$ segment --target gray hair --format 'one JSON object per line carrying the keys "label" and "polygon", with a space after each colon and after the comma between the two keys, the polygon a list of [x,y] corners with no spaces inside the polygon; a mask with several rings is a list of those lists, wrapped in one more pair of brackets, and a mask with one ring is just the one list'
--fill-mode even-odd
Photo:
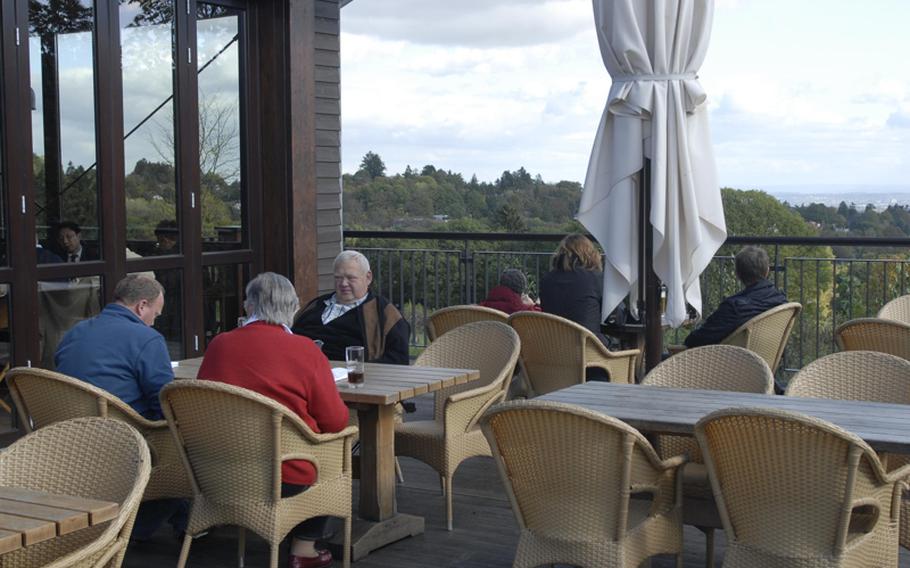
{"label": "gray hair", "polygon": [[502,285],[507,287],[518,294],[524,293],[527,287],[527,278],[521,269],[509,268],[502,271],[499,282]]}
{"label": "gray hair", "polygon": [[769,257],[766,251],[759,247],[750,245],[744,247],[735,255],[735,272],[740,281],[747,286],[751,285],[768,276],[769,272]]}
{"label": "gray hair", "polygon": [[245,291],[246,298],[244,302],[244,307],[248,316],[271,324],[292,326],[299,304],[299,299],[292,283],[284,276],[271,272],[265,272],[258,275],[247,284]]}
{"label": "gray hair", "polygon": [[336,256],[333,264],[333,268],[337,268],[339,265],[354,262],[359,265],[363,272],[365,274],[370,271],[370,263],[366,256],[359,252],[354,250],[345,250]]}
{"label": "gray hair", "polygon": [[114,291],[114,301],[127,306],[133,306],[144,300],[151,303],[164,293],[163,286],[156,280],[147,276],[139,274],[131,274],[120,280],[116,285]]}

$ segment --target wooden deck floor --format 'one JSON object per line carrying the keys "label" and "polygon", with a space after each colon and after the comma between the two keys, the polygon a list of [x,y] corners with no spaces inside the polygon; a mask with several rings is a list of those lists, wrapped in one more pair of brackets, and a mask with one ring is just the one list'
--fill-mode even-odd
{"label": "wooden deck floor", "polygon": [[[406,483],[398,485],[398,508],[401,512],[425,516],[426,532],[422,535],[397,542],[375,552],[353,564],[357,568],[413,568],[436,567],[465,568],[505,568],[511,566],[518,535],[518,528],[492,458],[474,458],[465,462],[455,476],[454,517],[455,530],[450,532],[445,529],[444,499],[440,493],[438,478],[429,466],[404,457],[401,461]],[[194,542],[187,565],[192,568],[219,568],[236,566],[236,528],[221,528]],[[157,533],[151,542],[131,544],[124,564],[126,568],[175,567],[180,546],[166,527]],[[703,567],[705,559],[705,539],[703,533],[692,527],[685,527],[685,543],[684,566],[689,567]],[[268,565],[268,550],[263,540],[248,534],[247,542],[246,567],[263,567]],[[432,399],[424,397],[418,400],[418,413],[408,416],[417,419],[429,418],[432,413]],[[718,566],[722,565],[725,540],[722,531],[718,531],[716,551]],[[651,568],[671,568],[676,565],[672,557],[653,559]],[[900,567],[910,568],[910,553],[902,551]],[[282,550],[280,568],[286,566],[286,550]]]}

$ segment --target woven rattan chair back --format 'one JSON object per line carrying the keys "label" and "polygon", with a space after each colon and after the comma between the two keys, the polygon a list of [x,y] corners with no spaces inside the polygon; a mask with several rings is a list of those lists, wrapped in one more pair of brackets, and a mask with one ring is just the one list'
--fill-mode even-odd
{"label": "woven rattan chair back", "polygon": [[891,320],[872,318],[859,318],[843,323],[835,332],[835,339],[840,349],[844,351],[866,350],[887,353],[910,360],[910,324]]}
{"label": "woven rattan chair back", "polygon": [[586,368],[597,367],[605,370],[611,382],[627,383],[634,380],[635,363],[639,354],[636,350],[610,352],[594,334],[584,327],[565,318],[548,313],[523,311],[509,315],[509,324],[518,332],[522,345],[520,363],[533,397],[576,384],[584,383]]}
{"label": "woven rattan chair back", "polygon": [[81,380],[56,372],[30,367],[17,367],[8,372],[9,389],[22,423],[27,432],[62,421],[91,416],[121,420],[139,431],[146,438],[152,457],[152,474],[143,500],[153,500],[165,498],[186,498],[192,494],[184,467],[179,458],[165,420],[153,421],[146,419],[117,397],[106,391]]}
{"label": "woven rattan chair back", "polygon": [[29,568],[38,566],[69,567],[95,567],[116,568],[121,565],[141,498],[150,474],[150,456],[146,442],[137,431],[121,421],[98,418],[79,418],[47,426],[22,438],[0,453],[0,486],[15,487],[36,491],[116,502],[120,505],[118,516],[112,521],[83,529],[3,555],[0,564],[5,568]]}
{"label": "woven rattan chair back", "polygon": [[778,566],[796,567],[835,566],[896,566],[898,506],[901,486],[897,478],[887,476],[875,452],[858,437],[826,422],[806,416],[769,409],[738,408],[717,411],[700,420],[696,427],[696,436],[702,448],[719,512],[729,542],[723,566],[728,568]]}
{"label": "woven rattan chair back", "polygon": [[440,390],[435,393],[436,407],[435,417],[441,420],[443,408],[447,398],[456,393],[471,390],[479,389],[495,383],[501,396],[494,394],[495,402],[502,400],[507,392],[510,380],[514,371],[520,351],[520,340],[517,332],[504,322],[488,321],[478,321],[460,326],[455,333],[439,337],[425,349],[415,361],[414,366],[476,369],[480,371],[480,379]]}
{"label": "woven rattan chair back", "polygon": [[[570,564],[580,566],[611,566],[634,567],[650,555],[661,553],[677,553],[681,544],[680,508],[677,491],[676,468],[683,459],[662,462],[646,439],[637,431],[619,420],[572,405],[535,400],[505,402],[492,408],[482,420],[482,428],[488,440],[521,530],[514,566],[537,566],[543,564]],[[653,490],[650,513],[643,516],[635,514],[633,493],[646,488]]]}
{"label": "woven rattan chair back", "polygon": [[785,395],[805,397],[910,404],[910,361],[891,354],[869,351],[843,351],[817,359],[804,367],[790,380]]}
{"label": "woven rattan chair back", "polygon": [[[348,567],[351,520],[351,442],[357,431],[353,425],[336,434],[314,434],[306,423],[282,404],[250,390],[212,381],[182,380],[167,384],[161,391],[162,408],[190,477],[194,495],[187,533],[178,563],[179,568],[185,565],[193,536],[216,525],[235,525],[254,531],[271,545],[270,567],[277,568],[279,544],[296,524],[317,515],[329,515],[345,518],[344,565]],[[286,459],[307,459],[317,467],[317,481],[307,491],[290,498],[281,498],[281,465]]]}
{"label": "woven rattan chair back", "polygon": [[456,305],[437,310],[430,315],[427,321],[427,333],[430,341],[434,341],[443,334],[462,325],[480,321],[494,321],[504,323],[508,322],[508,314],[496,309],[475,305]]}
{"label": "woven rattan chair back", "polygon": [[777,370],[789,337],[796,320],[802,308],[801,304],[794,302],[789,302],[768,310],[754,317],[739,327],[722,341],[723,344],[744,347],[759,354],[766,361],[773,374]]}
{"label": "woven rattan chair back", "polygon": [[[711,390],[769,394],[773,393],[774,380],[770,369],[765,361],[756,353],[745,348],[728,345],[709,345],[682,351],[660,363],[643,378],[641,385],[675,388]],[[657,435],[655,444],[660,456],[664,458],[687,453],[689,461],[701,463],[701,455],[695,440],[692,436]]]}
{"label": "woven rattan chair back", "polygon": [[910,293],[891,300],[880,309],[876,317],[880,319],[885,319],[897,321],[910,324]]}

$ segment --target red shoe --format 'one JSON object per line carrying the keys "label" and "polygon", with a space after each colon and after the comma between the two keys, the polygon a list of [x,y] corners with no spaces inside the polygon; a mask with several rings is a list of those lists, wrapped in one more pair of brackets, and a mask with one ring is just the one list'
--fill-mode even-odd
{"label": "red shoe", "polygon": [[331,552],[327,550],[317,550],[318,554],[316,557],[307,557],[292,555],[289,556],[289,568],[326,568],[332,566],[333,560]]}

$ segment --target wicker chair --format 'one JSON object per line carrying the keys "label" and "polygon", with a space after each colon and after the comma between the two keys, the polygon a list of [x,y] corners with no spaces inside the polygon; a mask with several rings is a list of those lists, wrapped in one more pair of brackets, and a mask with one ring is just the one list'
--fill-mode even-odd
{"label": "wicker chair", "polygon": [[[793,396],[847,400],[856,400],[902,404],[910,404],[910,361],[894,355],[868,351],[844,351],[815,360],[799,371],[791,380],[785,395]],[[901,505],[900,544],[910,550],[910,499],[905,498]],[[910,463],[910,455],[885,454],[880,457],[889,469],[896,469]]]}
{"label": "wicker chair", "polygon": [[[280,543],[297,524],[309,518],[326,515],[344,518],[344,567],[350,566],[351,513],[351,443],[357,429],[350,426],[338,433],[316,434],[293,412],[271,399],[249,390],[211,381],[176,381],[164,387],[160,394],[164,413],[190,477],[194,495],[187,532],[178,561],[178,568],[183,568],[186,564],[193,536],[217,525],[236,525],[241,527],[238,555],[241,566],[244,553],[244,529],[252,530],[267,541],[271,548],[270,567],[277,568]],[[288,459],[307,459],[316,465],[319,480],[306,491],[293,497],[281,498],[281,463]]]}
{"label": "wicker chair", "polygon": [[121,400],[108,392],[85,382],[59,373],[30,367],[20,367],[9,370],[8,376],[9,388],[23,425],[27,432],[61,421],[79,417],[95,416],[122,420],[140,432],[148,443],[152,458],[152,473],[142,501],[170,498],[190,498],[192,493],[187,475],[178,455],[173,439],[164,420],[152,421],[141,416]]}
{"label": "wicker chair", "polygon": [[[772,394],[774,385],[773,376],[766,362],[756,353],[743,348],[729,345],[710,345],[686,350],[662,362],[645,376],[641,384],[650,386]],[[659,435],[654,437],[657,453],[664,459],[685,453],[690,461],[685,468],[683,478],[683,491],[685,502],[686,522],[696,526],[706,534],[706,564],[709,568],[714,566],[714,528],[721,528],[706,471],[698,445],[694,438],[689,436]]]}
{"label": "wicker chair", "polygon": [[875,452],[859,437],[826,422],[806,416],[777,410],[738,408],[717,411],[703,418],[696,426],[696,436],[702,449],[728,543],[724,568],[758,567],[805,568],[845,566],[897,566],[899,508],[903,479],[910,474],[910,466],[890,473],[885,471]]}
{"label": "wicker chair", "polygon": [[502,311],[477,305],[456,305],[437,310],[430,315],[427,322],[427,332],[429,340],[433,341],[448,331],[465,324],[480,321],[495,321],[503,323],[508,323],[508,314]]}
{"label": "wicker chair", "polygon": [[886,319],[910,324],[910,295],[905,295],[896,298],[884,305],[878,312],[876,317],[882,319]]}
{"label": "wicker chair", "polygon": [[540,395],[573,385],[585,382],[585,370],[591,368],[600,368],[606,371],[611,382],[624,383],[634,382],[636,363],[640,350],[609,351],[594,334],[582,326],[562,317],[541,312],[516,312],[509,317],[509,324],[518,332],[522,345],[520,363],[524,375],[527,379],[532,396]]}
{"label": "wicker chair", "polygon": [[121,566],[141,498],[150,474],[150,456],[147,444],[136,430],[121,421],[98,418],[79,418],[52,425],[21,438],[0,454],[0,485],[50,493],[117,502],[120,506],[118,516],[109,522],[86,528],[5,554],[0,559],[3,568],[117,568]]}
{"label": "wicker chair", "polygon": [[490,456],[490,449],[477,423],[485,411],[494,404],[504,400],[520,352],[520,341],[516,332],[504,323],[486,321],[466,324],[436,339],[415,361],[415,366],[479,369],[481,379],[435,392],[434,420],[412,421],[396,425],[395,442],[395,455],[413,457],[426,463],[439,473],[446,500],[447,530],[453,529],[453,477],[458,467],[465,459],[476,456]]}
{"label": "wicker chair", "polygon": [[743,347],[759,354],[767,363],[773,375],[779,365],[791,331],[802,306],[796,302],[789,302],[768,310],[754,317],[739,327],[720,343]]}
{"label": "wicker chair", "polygon": [[491,409],[482,420],[482,428],[489,442],[520,529],[519,541],[513,566],[522,568],[557,563],[585,567],[635,568],[652,555],[676,554],[678,567],[682,567],[682,511],[680,466],[686,459],[681,456],[662,461],[646,439],[637,431],[619,420],[572,405],[537,400],[505,402]]}
{"label": "wicker chair", "polygon": [[873,318],[859,318],[847,322],[838,327],[835,333],[835,339],[840,349],[844,351],[866,350],[887,353],[910,360],[910,324],[896,321]]}

